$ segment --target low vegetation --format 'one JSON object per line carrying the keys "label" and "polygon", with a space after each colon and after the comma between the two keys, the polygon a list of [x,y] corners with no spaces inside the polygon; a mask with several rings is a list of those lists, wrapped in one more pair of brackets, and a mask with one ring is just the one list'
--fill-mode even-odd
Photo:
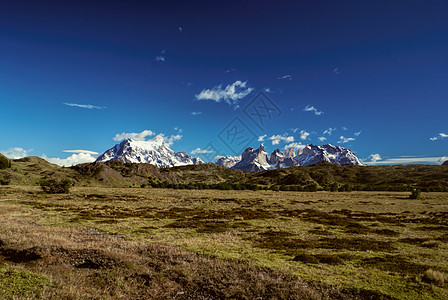
{"label": "low vegetation", "polygon": [[[184,189],[73,187],[69,194],[44,194],[37,186],[0,186],[0,297],[35,299],[41,298],[72,299],[138,298],[213,299],[233,298],[248,299],[448,299],[448,212],[447,193],[422,193],[420,199],[409,199],[409,192],[314,192],[258,190],[188,190]],[[24,286],[22,278],[30,278],[30,284]]]}
{"label": "low vegetation", "polygon": [[114,161],[103,163],[91,163],[78,165],[70,168],[63,168],[36,157],[28,157],[21,159],[13,160],[10,168],[0,171],[0,180],[4,179],[8,184],[31,185],[37,185],[46,178],[69,178],[75,186],[117,187],[124,188],[129,187],[187,189],[249,190],[261,190],[310,192],[321,191],[346,192],[355,191],[412,191],[417,188],[422,192],[448,192],[448,170],[447,166],[425,165],[364,166],[345,165],[341,166],[323,162],[314,165],[303,167],[295,167],[254,173],[238,170],[226,169],[225,167],[211,164],[186,166],[161,169],[149,164],[133,164]]}

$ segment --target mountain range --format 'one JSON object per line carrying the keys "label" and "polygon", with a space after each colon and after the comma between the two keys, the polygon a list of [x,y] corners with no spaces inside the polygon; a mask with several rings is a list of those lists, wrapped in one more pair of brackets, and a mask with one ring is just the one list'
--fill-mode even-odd
{"label": "mountain range", "polygon": [[[306,166],[321,162],[327,162],[339,165],[363,165],[362,163],[350,149],[329,144],[319,146],[311,144],[305,146],[302,151],[295,152],[292,148],[282,151],[278,149],[274,150],[269,156],[262,143],[257,150],[249,146],[240,156],[227,156],[219,158],[216,163],[227,168],[238,169],[254,172],[298,166]],[[126,139],[105,152],[97,158],[96,162],[119,161],[126,163],[148,163],[161,168],[173,167],[180,166],[205,164],[205,162],[198,157],[189,156],[186,152],[174,152],[165,141],[163,136],[156,136],[153,140],[145,141]]]}

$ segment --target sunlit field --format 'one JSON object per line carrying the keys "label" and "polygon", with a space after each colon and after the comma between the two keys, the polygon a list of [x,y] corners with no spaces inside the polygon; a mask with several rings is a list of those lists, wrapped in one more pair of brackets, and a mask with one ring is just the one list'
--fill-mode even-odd
{"label": "sunlit field", "polygon": [[70,194],[46,195],[37,187],[6,186],[0,188],[0,297],[5,298],[63,298],[67,299],[144,298],[169,297],[179,299],[257,298],[364,299],[448,299],[447,285],[448,263],[448,193],[424,193],[419,201],[408,199],[409,193],[387,192],[318,192],[314,193],[255,191],[178,190],[143,188],[124,189],[102,188],[73,188]]}

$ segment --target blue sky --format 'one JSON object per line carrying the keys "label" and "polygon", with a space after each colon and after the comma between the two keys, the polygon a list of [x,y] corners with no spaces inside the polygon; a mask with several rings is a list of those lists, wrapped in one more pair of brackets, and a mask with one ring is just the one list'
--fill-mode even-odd
{"label": "blue sky", "polygon": [[2,110],[0,151],[11,157],[29,155],[42,156],[55,163],[68,164],[87,161],[116,144],[120,138],[131,136],[146,140],[163,133],[173,150],[200,155],[204,160],[220,155],[235,155],[246,146],[257,147],[262,141],[267,151],[289,147],[299,149],[308,143],[319,144],[331,143],[353,149],[359,158],[375,163],[441,163],[448,155],[448,17],[448,3],[444,1],[274,1],[178,1],[25,1],[0,1],[0,99]]}

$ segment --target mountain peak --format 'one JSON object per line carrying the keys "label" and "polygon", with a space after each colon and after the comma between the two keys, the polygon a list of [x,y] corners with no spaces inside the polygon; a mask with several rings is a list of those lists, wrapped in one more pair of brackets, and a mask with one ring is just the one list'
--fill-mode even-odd
{"label": "mountain peak", "polygon": [[146,141],[131,139],[125,139],[99,156],[96,161],[103,162],[114,160],[115,161],[121,161],[127,163],[149,163],[161,168],[179,166],[193,164],[201,164],[205,163],[198,157],[192,157],[184,152],[180,152],[176,153],[167,146],[163,135],[158,135],[151,139]]}

